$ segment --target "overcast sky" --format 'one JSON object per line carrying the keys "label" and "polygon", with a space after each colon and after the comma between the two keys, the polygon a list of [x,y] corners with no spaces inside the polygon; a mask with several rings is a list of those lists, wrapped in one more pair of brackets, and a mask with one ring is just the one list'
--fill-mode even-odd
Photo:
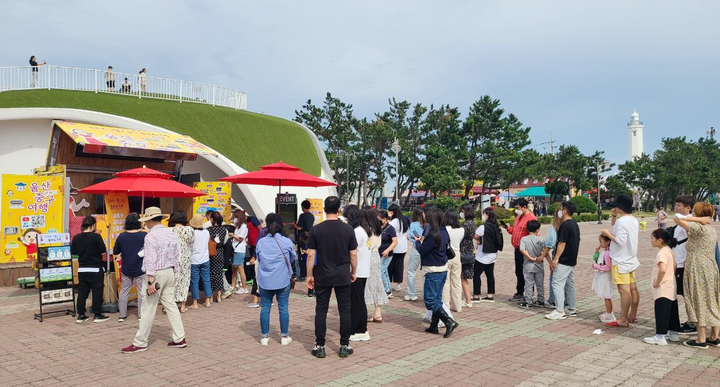
{"label": "overcast sky", "polygon": [[634,108],[645,123],[645,152],[650,153],[659,147],[661,137],[685,135],[695,139],[705,135],[706,126],[720,126],[718,106],[720,39],[720,1],[507,1],[254,1],[212,2],[163,0],[110,2],[106,1],[4,1],[0,15],[0,66],[26,65],[31,54],[53,65],[96,68],[114,67],[117,72],[136,72],[146,66],[148,75],[212,83],[247,91],[248,109],[292,119],[295,111],[308,99],[320,103],[327,91],[354,105],[357,116],[369,116],[386,108],[389,97],[427,104],[451,104],[466,114],[468,107],[484,93],[501,100],[503,107],[530,127],[534,145],[549,141],[551,131],[558,144],[577,144],[586,154],[600,148],[614,162],[623,162],[627,156],[627,123]]}

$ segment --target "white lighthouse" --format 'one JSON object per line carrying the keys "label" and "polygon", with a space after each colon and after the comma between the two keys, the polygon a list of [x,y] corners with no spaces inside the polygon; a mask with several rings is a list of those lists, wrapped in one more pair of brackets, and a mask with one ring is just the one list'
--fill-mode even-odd
{"label": "white lighthouse", "polygon": [[631,116],[631,122],[627,124],[628,134],[628,146],[629,148],[628,161],[631,161],[642,156],[643,152],[643,123],[639,119],[639,115],[635,109]]}

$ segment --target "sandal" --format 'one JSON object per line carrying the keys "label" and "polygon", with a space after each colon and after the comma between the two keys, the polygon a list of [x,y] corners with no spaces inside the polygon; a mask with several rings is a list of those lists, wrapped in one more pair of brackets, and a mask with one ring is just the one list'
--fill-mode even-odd
{"label": "sandal", "polygon": [[210,303],[206,303],[203,305],[207,308],[210,308],[211,306],[211,304]]}
{"label": "sandal", "polygon": [[625,322],[627,323],[624,325],[620,325],[617,321],[613,321],[605,324],[608,327],[620,327],[627,328],[629,327],[629,323]]}
{"label": "sandal", "polygon": [[628,322],[631,323],[637,324],[638,322],[637,318],[635,318],[631,320]]}
{"label": "sandal", "polygon": [[378,323],[382,323],[383,321],[382,317],[376,318],[378,317],[372,317],[367,319],[367,322]]}
{"label": "sandal", "polygon": [[192,306],[187,307],[187,309],[195,310],[199,309],[199,306],[194,306],[190,305]]}

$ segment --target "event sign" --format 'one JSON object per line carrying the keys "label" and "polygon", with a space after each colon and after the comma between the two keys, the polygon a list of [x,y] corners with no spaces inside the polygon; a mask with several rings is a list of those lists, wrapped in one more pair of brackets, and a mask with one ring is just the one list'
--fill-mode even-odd
{"label": "event sign", "polygon": [[54,234],[63,232],[64,200],[64,178],[55,176],[14,175],[2,175],[1,227],[2,233],[0,237],[3,247],[3,253],[0,257],[0,263],[15,262],[35,261],[37,257],[38,238],[40,234]]}
{"label": "event sign", "polygon": [[231,183],[227,182],[196,182],[193,187],[193,188],[206,194],[205,196],[195,197],[193,200],[193,214],[199,214],[204,216],[208,210],[214,210],[220,212],[225,220],[229,220],[231,213]]}

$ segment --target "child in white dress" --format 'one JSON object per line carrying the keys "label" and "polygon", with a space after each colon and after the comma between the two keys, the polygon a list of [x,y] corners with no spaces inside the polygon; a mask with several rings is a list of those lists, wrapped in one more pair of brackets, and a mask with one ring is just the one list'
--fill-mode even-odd
{"label": "child in white dress", "polygon": [[612,262],[609,253],[610,239],[604,235],[600,235],[599,240],[600,245],[596,249],[596,251],[593,257],[595,262],[591,265],[595,271],[592,288],[599,297],[603,298],[605,302],[606,312],[600,314],[599,318],[603,322],[611,322],[616,320],[613,311],[613,306],[612,302],[613,296],[613,287],[611,270],[612,268]]}

